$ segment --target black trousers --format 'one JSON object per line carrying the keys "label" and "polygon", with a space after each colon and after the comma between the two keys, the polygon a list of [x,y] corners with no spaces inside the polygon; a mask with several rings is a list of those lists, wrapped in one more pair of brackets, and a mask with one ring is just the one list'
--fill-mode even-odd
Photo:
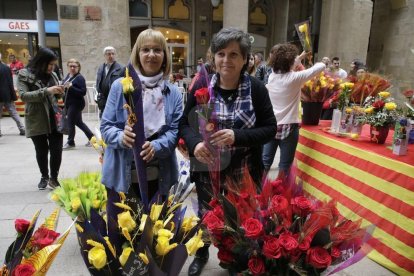
{"label": "black trousers", "polygon": [[73,145],[75,144],[74,137],[75,139],[76,131],[75,126],[79,127],[84,133],[87,137],[89,141],[94,135],[93,133],[83,121],[82,118],[82,110],[81,106],[74,105],[70,105],[67,107],[67,111],[69,127],[68,144]]}
{"label": "black trousers", "polygon": [[32,140],[35,147],[36,154],[36,158],[42,177],[49,178],[49,162],[48,157],[50,151],[50,166],[51,178],[57,178],[58,176],[62,158],[63,135],[55,130],[50,134],[40,135],[31,137]]}

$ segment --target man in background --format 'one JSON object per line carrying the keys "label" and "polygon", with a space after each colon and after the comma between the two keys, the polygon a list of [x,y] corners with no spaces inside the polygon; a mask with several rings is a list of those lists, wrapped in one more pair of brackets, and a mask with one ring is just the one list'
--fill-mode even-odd
{"label": "man in background", "polygon": [[[258,66],[257,67],[255,77],[258,79],[265,85],[268,83],[268,79],[270,74],[272,73],[272,69],[271,66],[268,65],[266,61],[263,60],[263,55],[260,54],[262,53],[256,53],[255,56],[255,64],[260,58],[262,59]],[[271,54],[271,52],[269,55],[269,59]]]}
{"label": "man in background", "polygon": [[100,112],[99,116],[101,117],[105,107],[108,95],[109,95],[110,88],[113,82],[122,75],[123,71],[123,66],[116,61],[116,52],[115,48],[111,46],[106,46],[103,51],[105,61],[98,69],[96,81],[96,89],[98,94],[97,97],[97,102]]}
{"label": "man in background", "polygon": [[[2,114],[3,106],[7,109],[10,115],[15,122],[20,132],[20,135],[25,135],[25,129],[16,110],[14,102],[17,98],[14,87],[13,82],[12,70],[5,64],[1,60],[1,52],[0,55],[0,119],[2,118]],[[2,136],[0,128],[0,137]]]}
{"label": "man in background", "polygon": [[16,59],[15,55],[11,54],[10,56],[9,54],[9,66],[11,70],[13,75],[16,76],[18,75],[19,70],[24,68],[24,66],[22,62]]}
{"label": "man in background", "polygon": [[340,62],[339,57],[335,57],[332,59],[332,63],[331,72],[335,75],[342,79],[345,79],[347,76],[348,75],[346,71],[341,68],[340,67]]}

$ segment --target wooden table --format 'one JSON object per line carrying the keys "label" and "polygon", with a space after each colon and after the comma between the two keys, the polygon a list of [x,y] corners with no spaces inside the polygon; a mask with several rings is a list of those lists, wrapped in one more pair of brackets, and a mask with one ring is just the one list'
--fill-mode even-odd
{"label": "wooden table", "polygon": [[399,275],[414,275],[414,145],[409,145],[407,156],[399,156],[392,154],[391,146],[392,132],[391,130],[385,145],[378,145],[369,141],[369,126],[365,126],[359,140],[354,141],[347,137],[339,137],[326,132],[326,128],[330,126],[330,121],[321,121],[319,126],[302,126],[296,155],[298,172],[298,176],[303,182],[305,191],[319,199],[337,199],[339,212],[352,220],[363,218],[363,226],[376,225],[373,235],[376,239],[368,243],[374,248],[368,256],[375,261]]}

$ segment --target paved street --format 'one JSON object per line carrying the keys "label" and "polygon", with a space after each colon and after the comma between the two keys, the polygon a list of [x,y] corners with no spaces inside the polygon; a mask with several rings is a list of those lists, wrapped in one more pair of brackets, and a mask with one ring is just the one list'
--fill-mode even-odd
{"label": "paved street", "polygon": [[[43,223],[44,217],[51,213],[56,205],[49,200],[49,194],[50,190],[38,191],[37,186],[40,176],[35,158],[34,147],[30,139],[18,135],[19,131],[10,117],[5,117],[0,120],[3,137],[0,137],[0,257],[2,261],[8,247],[15,238],[14,219],[19,218],[30,219],[37,209],[43,209],[37,225]],[[60,174],[60,178],[73,177],[84,171],[99,171],[98,155],[93,148],[88,148],[84,146],[88,140],[78,128],[75,141],[77,148],[64,152]],[[49,275],[88,275],[88,272],[81,258],[74,228],[71,233],[49,271]],[[392,273],[367,258],[337,274],[338,275],[356,275],[382,276],[394,275]],[[223,276],[228,274],[218,266],[215,249],[211,246],[210,253],[211,257],[202,275],[214,275]],[[57,231],[61,233],[71,224],[71,219],[62,210]],[[96,127],[98,122],[95,114],[84,114],[84,120],[92,130]],[[187,268],[191,259],[190,257],[180,275],[187,275]],[[192,193],[192,198],[196,195]]]}

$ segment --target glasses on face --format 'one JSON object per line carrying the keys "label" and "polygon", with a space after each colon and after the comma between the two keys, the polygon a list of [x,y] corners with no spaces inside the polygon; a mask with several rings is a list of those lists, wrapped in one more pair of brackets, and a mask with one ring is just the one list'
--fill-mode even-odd
{"label": "glasses on face", "polygon": [[151,54],[149,53],[152,51],[154,55],[159,55],[163,54],[163,50],[162,49],[158,47],[152,48],[146,47],[142,47],[144,48],[140,48],[140,52],[145,55]]}

